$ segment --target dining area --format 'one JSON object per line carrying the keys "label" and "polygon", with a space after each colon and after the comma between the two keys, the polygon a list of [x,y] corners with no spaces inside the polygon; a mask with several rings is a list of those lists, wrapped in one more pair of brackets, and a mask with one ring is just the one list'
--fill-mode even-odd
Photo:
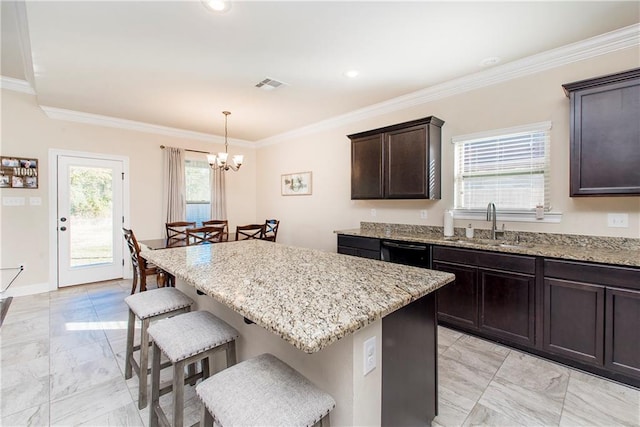
{"label": "dining area", "polygon": [[276,242],[280,221],[276,219],[267,219],[262,223],[257,223],[237,225],[234,233],[229,233],[229,220],[210,219],[199,223],[195,221],[175,221],[165,223],[165,236],[161,238],[138,240],[132,229],[123,228],[123,236],[129,249],[133,272],[131,295],[135,293],[138,288],[140,293],[147,290],[147,277],[155,276],[157,287],[171,286],[174,280],[172,276],[146,260],[140,253],[144,250],[157,250],[199,245],[218,244],[234,241],[249,240],[253,239],[271,242]]}

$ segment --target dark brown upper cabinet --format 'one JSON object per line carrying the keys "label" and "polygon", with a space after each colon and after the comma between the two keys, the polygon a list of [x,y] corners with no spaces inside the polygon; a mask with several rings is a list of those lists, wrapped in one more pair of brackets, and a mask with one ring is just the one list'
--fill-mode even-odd
{"label": "dark brown upper cabinet", "polygon": [[565,92],[570,99],[570,196],[621,196],[640,195],[640,68],[624,72],[563,85]]}
{"label": "dark brown upper cabinet", "polygon": [[432,116],[421,119],[350,135],[351,145],[351,199],[441,199],[441,128],[445,121]]}

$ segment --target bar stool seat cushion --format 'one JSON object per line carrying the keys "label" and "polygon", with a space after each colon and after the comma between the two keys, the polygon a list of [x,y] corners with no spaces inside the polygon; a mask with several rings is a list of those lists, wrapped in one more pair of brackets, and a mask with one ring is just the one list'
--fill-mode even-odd
{"label": "bar stool seat cushion", "polygon": [[149,334],[165,355],[174,363],[232,341],[239,337],[238,332],[224,321],[207,311],[194,311],[158,321],[149,327]]}
{"label": "bar stool seat cushion", "polygon": [[206,408],[220,426],[224,427],[253,425],[274,426],[312,426],[330,412],[335,406],[335,401],[329,394],[319,389],[304,376],[271,354],[262,354],[221,371],[198,385],[196,391]]}
{"label": "bar stool seat cushion", "polygon": [[131,311],[140,319],[145,319],[191,306],[195,302],[183,293],[174,288],[166,287],[143,292],[126,297],[125,300]]}

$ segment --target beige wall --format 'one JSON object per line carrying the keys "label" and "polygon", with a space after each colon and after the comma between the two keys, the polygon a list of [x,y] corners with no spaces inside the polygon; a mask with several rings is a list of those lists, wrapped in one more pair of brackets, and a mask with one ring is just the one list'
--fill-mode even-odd
{"label": "beige wall", "polygon": [[[246,154],[245,164],[240,172],[228,174],[228,211],[231,229],[237,225],[275,217],[281,220],[278,242],[333,251],[336,245],[334,230],[358,227],[360,221],[371,221],[434,225],[442,225],[443,210],[453,205],[453,150],[450,141],[452,136],[549,120],[553,122],[552,135],[552,208],[563,213],[561,224],[506,222],[507,229],[516,230],[640,238],[640,197],[568,198],[569,104],[560,84],[638,67],[640,63],[640,54],[635,47],[406,109],[262,147],[255,151],[246,147],[230,149]],[[49,213],[48,152],[50,148],[119,155],[129,157],[131,180],[131,225],[140,239],[157,238],[163,233],[162,199],[161,144],[208,151],[223,149],[219,144],[49,119],[37,105],[34,96],[3,90],[0,154],[36,158],[40,160],[40,186],[37,190],[1,189],[0,196],[27,197],[27,206],[17,207],[0,206],[1,229],[0,263],[2,267],[11,267],[23,262],[28,266],[12,288],[49,285]],[[443,198],[439,201],[410,200],[406,201],[350,201],[350,146],[347,134],[435,114],[446,122],[443,128],[442,187]],[[309,196],[280,196],[280,174],[313,171],[313,194]],[[608,228],[605,221],[607,212],[629,213],[629,228]],[[28,197],[42,197],[42,206],[28,206]],[[487,228],[486,221],[475,221],[474,227]],[[419,210],[428,210],[428,219],[420,219]],[[470,222],[457,220],[455,226],[463,226]],[[371,217],[370,210],[376,208],[377,216]],[[2,286],[7,286],[6,276],[2,276]]]}
{"label": "beige wall", "polygon": [[[453,206],[453,147],[450,141],[452,136],[551,120],[552,191],[551,198],[552,210],[563,212],[561,223],[505,222],[506,228],[513,230],[640,238],[640,197],[609,197],[569,198],[569,99],[564,95],[561,84],[640,67],[640,53],[635,47],[603,56],[586,60],[392,113],[262,147],[258,150],[257,217],[274,217],[282,220],[278,240],[284,243],[335,251],[336,239],[333,230],[359,227],[359,221],[388,222],[442,226],[444,210]],[[442,138],[442,199],[438,201],[350,201],[350,143],[345,135],[435,114],[445,121]],[[313,196],[280,196],[279,179],[281,174],[302,171],[313,171]],[[607,212],[629,213],[629,228],[607,228]],[[486,221],[471,221],[476,228],[488,228]],[[428,219],[419,219],[422,208],[428,211]],[[470,221],[456,220],[456,227],[466,226]],[[376,209],[377,217],[371,217],[371,209]]]}
{"label": "beige wall", "polygon": [[[2,90],[1,137],[0,153],[5,156],[37,158],[39,162],[39,189],[0,189],[0,196],[26,197],[26,206],[14,207],[0,206],[1,230],[0,263],[2,267],[12,267],[26,262],[26,269],[11,287],[11,291],[19,293],[21,287],[31,287],[49,284],[49,214],[48,149],[54,149],[101,153],[128,157],[130,170],[130,225],[139,239],[161,238],[164,232],[164,221],[162,213],[162,151],[160,145],[173,146],[215,152],[225,149],[223,145],[199,141],[49,119],[37,105],[34,96]],[[231,146],[230,152],[244,153],[246,161],[239,173],[228,173],[227,184],[228,193],[227,204],[231,230],[236,224],[251,223],[256,219],[256,151],[252,148]],[[42,206],[29,206],[29,197],[42,197]],[[6,274],[2,278],[3,288],[8,284]]]}

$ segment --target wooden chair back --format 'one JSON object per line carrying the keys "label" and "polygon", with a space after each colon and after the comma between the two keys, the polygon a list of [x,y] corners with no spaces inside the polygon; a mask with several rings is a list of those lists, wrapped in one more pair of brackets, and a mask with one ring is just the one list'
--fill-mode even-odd
{"label": "wooden chair back", "polygon": [[265,240],[271,241],[275,242],[276,240],[278,229],[279,224],[279,220],[273,219],[267,219],[265,222],[265,228],[263,238]]}
{"label": "wooden chair back", "polygon": [[187,235],[186,231],[188,228],[192,228],[196,226],[196,222],[179,221],[177,222],[172,222],[166,223],[167,248],[172,247],[183,246],[187,245]]}
{"label": "wooden chair back", "polygon": [[124,237],[130,252],[130,255],[133,268],[133,280],[131,294],[134,294],[139,281],[140,283],[140,292],[146,291],[146,277],[152,275],[158,275],[157,280],[158,287],[164,287],[166,278],[164,272],[155,266],[147,262],[144,258],[140,256],[140,246],[132,230],[124,228],[122,228]]}
{"label": "wooden chair back", "polygon": [[236,241],[240,240],[253,239],[262,239],[264,235],[264,231],[265,227],[264,224],[249,224],[247,225],[237,226],[235,235]]}
{"label": "wooden chair back", "polygon": [[209,220],[203,222],[203,226],[210,226],[223,225],[224,227],[223,235],[221,241],[228,241],[228,235],[229,237],[228,228],[228,220]]}
{"label": "wooden chair back", "polygon": [[186,230],[187,236],[187,245],[194,245],[218,243],[222,241],[223,236],[224,232],[224,225],[209,225],[200,227],[190,228]]}

